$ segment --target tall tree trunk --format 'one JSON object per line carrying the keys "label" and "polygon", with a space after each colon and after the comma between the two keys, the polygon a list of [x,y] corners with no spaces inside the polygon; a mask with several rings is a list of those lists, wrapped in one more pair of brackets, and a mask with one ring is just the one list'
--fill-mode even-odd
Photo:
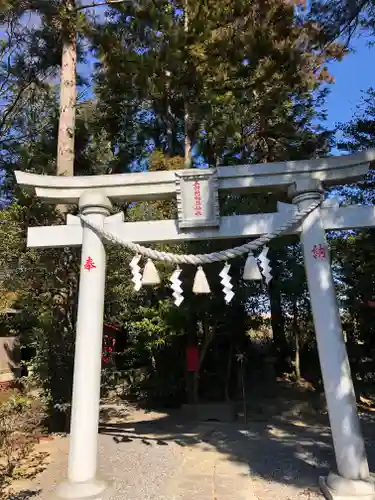
{"label": "tall tree trunk", "polygon": [[[194,313],[189,318],[188,324],[186,325],[185,329],[187,340],[187,346],[191,347],[197,345],[197,327],[198,319]],[[187,395],[189,404],[194,404],[195,402],[194,400],[196,396],[194,393],[195,387],[195,373],[187,371],[187,366],[185,366],[186,382]]]}
{"label": "tall tree trunk", "polygon": [[285,323],[282,306],[279,282],[280,271],[276,256],[275,257],[274,252],[271,248],[269,252],[270,263],[272,270],[272,274],[273,278],[270,282],[269,289],[271,312],[271,323],[273,335],[273,343],[274,347],[278,353],[278,355],[282,355],[286,352],[288,345],[285,333]]}
{"label": "tall tree trunk", "polygon": [[194,372],[193,375],[193,381],[192,398],[193,404],[199,404],[199,372]]}
{"label": "tall tree trunk", "polygon": [[274,278],[270,281],[269,291],[270,295],[271,315],[271,323],[273,335],[273,340],[274,346],[281,354],[285,350],[287,346],[287,342],[285,334],[283,310],[282,311],[281,297],[280,290],[279,290]]}
{"label": "tall tree trunk", "polygon": [[[184,106],[184,148],[185,168],[191,168],[192,164],[192,142],[190,133],[191,131],[191,119],[189,111],[188,99],[186,95],[186,91],[185,89]],[[184,5],[184,31],[187,35],[189,28],[189,21],[188,4],[188,0],[185,0]],[[188,61],[185,61],[185,68],[188,68]]]}
{"label": "tall tree trunk", "polygon": [[201,327],[203,335],[204,336],[202,345],[199,356],[199,368],[197,372],[194,372],[193,385],[193,398],[194,404],[199,404],[199,382],[201,369],[207,353],[209,347],[214,337],[215,332],[214,328],[210,328],[206,323],[205,320],[202,320]]}
{"label": "tall tree trunk", "polygon": [[190,135],[190,120],[188,103],[185,100],[184,109],[185,107],[184,124],[185,132],[184,130],[185,140],[185,155],[184,153],[185,161],[185,168],[191,168],[192,164],[192,143]]}
{"label": "tall tree trunk", "polygon": [[293,331],[295,339],[295,372],[297,381],[301,380],[300,361],[300,331],[298,323],[298,312],[296,299],[293,299]]}
{"label": "tall tree trunk", "polygon": [[[63,41],[61,66],[60,89],[59,119],[57,157],[57,175],[74,176],[74,153],[75,131],[76,107],[77,92],[76,91],[76,68],[77,56],[76,25],[75,18],[76,14],[75,9],[75,0],[65,0],[66,9],[71,15],[68,22],[68,26],[64,26],[62,31]],[[66,207],[61,204],[58,208],[65,213]]]}
{"label": "tall tree trunk", "polygon": [[231,400],[230,395],[230,383],[232,370],[233,352],[233,348],[234,344],[232,335],[230,335],[230,343],[228,359],[225,386],[225,397],[226,401],[230,401]]}
{"label": "tall tree trunk", "polygon": [[171,75],[170,71],[165,71],[166,81],[166,94],[165,103],[166,101],[165,107],[166,107],[165,111],[167,122],[167,146],[168,144],[167,156],[170,158],[174,156],[174,131],[172,111],[170,101],[170,81]]}

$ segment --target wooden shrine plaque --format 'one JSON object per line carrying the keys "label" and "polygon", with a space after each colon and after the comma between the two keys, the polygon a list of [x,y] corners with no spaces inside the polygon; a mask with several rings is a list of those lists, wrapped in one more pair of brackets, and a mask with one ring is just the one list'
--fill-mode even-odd
{"label": "wooden shrine plaque", "polygon": [[179,172],[176,172],[176,185],[179,229],[208,228],[218,227],[220,223],[218,192],[218,182],[216,169],[190,169]]}

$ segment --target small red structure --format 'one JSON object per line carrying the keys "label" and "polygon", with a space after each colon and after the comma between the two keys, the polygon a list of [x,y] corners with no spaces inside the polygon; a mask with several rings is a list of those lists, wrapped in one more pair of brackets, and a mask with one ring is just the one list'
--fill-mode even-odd
{"label": "small red structure", "polygon": [[104,325],[103,348],[102,349],[102,360],[104,364],[108,364],[113,358],[113,354],[115,353],[116,340],[116,334],[121,331],[121,326],[115,323],[106,322]]}
{"label": "small red structure", "polygon": [[186,349],[186,361],[187,371],[190,372],[198,372],[199,370],[199,350],[197,346],[191,346]]}

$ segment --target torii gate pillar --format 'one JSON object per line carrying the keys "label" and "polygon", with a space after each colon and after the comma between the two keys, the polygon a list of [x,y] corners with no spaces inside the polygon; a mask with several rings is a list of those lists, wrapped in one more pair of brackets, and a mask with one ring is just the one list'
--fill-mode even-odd
{"label": "torii gate pillar", "polygon": [[[354,499],[375,500],[375,489],[370,477],[364,442],[357,413],[356,399],[344,340],[324,228],[319,208],[309,214],[302,223],[301,239],[308,285],[323,381],[332,434],[338,474],[330,473],[328,478],[320,478],[320,486],[327,499],[334,500]],[[321,198],[323,191],[319,182],[312,180],[297,182],[288,190],[293,202],[301,209],[305,209],[312,201]]]}
{"label": "torii gate pillar", "polygon": [[[75,349],[71,423],[67,481],[58,486],[56,493],[59,498],[70,500],[80,500],[88,498],[98,498],[107,487],[106,483],[97,479],[98,437],[102,341],[106,263],[106,256],[104,244],[99,235],[84,224],[82,247]],[[79,200],[80,212],[90,221],[102,227],[106,218],[110,213],[111,201],[99,191],[84,191]]]}

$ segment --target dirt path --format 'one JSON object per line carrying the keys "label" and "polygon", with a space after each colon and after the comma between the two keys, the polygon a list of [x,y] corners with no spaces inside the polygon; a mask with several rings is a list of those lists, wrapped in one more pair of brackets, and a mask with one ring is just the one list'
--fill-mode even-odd
{"label": "dirt path", "polygon": [[[218,424],[210,432],[202,433],[205,437],[188,450],[179,472],[169,483],[168,494],[166,498],[173,500],[230,500],[234,498],[241,500],[272,500],[276,497],[280,500],[308,500],[322,498],[317,487],[317,472],[314,467],[309,476],[303,474],[301,479],[301,468],[289,455],[293,454],[293,449],[289,448],[288,453],[276,453],[274,448],[267,446],[268,440],[267,436],[259,437],[260,428],[254,429],[254,424],[250,426],[251,430],[227,424]],[[247,457],[253,454],[258,465],[252,468]],[[281,430],[273,428],[273,432],[281,436]],[[302,449],[300,442],[296,442],[296,449]]]}

